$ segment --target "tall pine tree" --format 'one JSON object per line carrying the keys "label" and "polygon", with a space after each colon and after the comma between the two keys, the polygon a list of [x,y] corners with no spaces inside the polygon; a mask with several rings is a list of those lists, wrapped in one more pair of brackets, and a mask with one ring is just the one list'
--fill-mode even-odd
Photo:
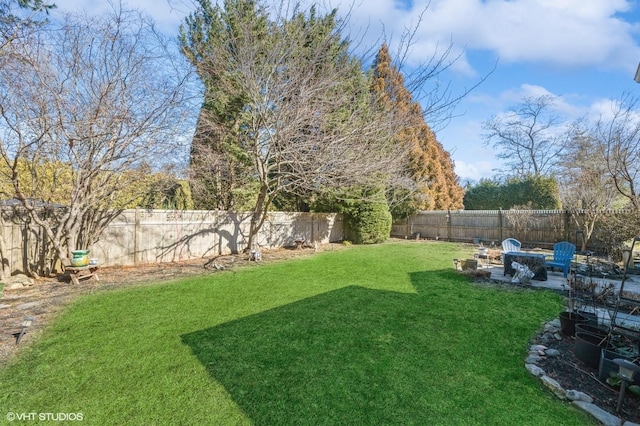
{"label": "tall pine tree", "polygon": [[[190,166],[193,197],[196,208],[203,209],[239,210],[253,208],[257,184],[253,178],[253,161],[240,144],[242,130],[247,119],[245,112],[251,101],[241,81],[243,75],[237,68],[235,55],[248,37],[264,39],[268,37],[268,13],[253,0],[228,0],[222,5],[212,4],[210,0],[198,0],[199,9],[186,18],[179,37],[182,51],[197,70],[205,87],[205,95],[191,149]],[[215,49],[215,39],[227,39],[226,49]],[[234,92],[227,87],[234,87]]]}
{"label": "tall pine tree", "polygon": [[342,24],[334,10],[326,14],[318,13],[314,7],[304,10],[297,4],[284,2],[292,8],[268,9],[265,0],[226,0],[223,6],[213,6],[209,0],[198,0],[201,7],[187,18],[181,30],[181,42],[184,52],[196,67],[205,87],[205,103],[200,119],[199,134],[203,139],[194,138],[200,164],[208,167],[201,176],[206,180],[203,187],[219,199],[227,193],[244,189],[253,194],[250,228],[246,240],[246,249],[253,249],[257,236],[278,196],[284,194],[310,198],[315,192],[355,187],[374,188],[388,175],[401,173],[400,162],[404,157],[397,149],[399,145],[389,143],[394,132],[394,124],[375,101],[359,60],[351,55],[348,42],[340,32]]}
{"label": "tall pine tree", "polygon": [[[422,109],[419,103],[414,101],[412,95],[405,86],[403,76],[393,64],[387,45],[385,43],[379,50],[373,68],[372,89],[384,106],[391,109],[395,115],[401,116],[405,126],[395,134],[395,143],[405,145],[410,153],[410,174],[417,188],[410,193],[395,191],[393,196],[396,200],[392,202],[394,217],[406,216],[417,210],[437,210],[462,208],[464,191],[454,170],[454,165],[449,154],[437,140],[436,136],[424,120]],[[399,202],[397,198],[403,198]]]}

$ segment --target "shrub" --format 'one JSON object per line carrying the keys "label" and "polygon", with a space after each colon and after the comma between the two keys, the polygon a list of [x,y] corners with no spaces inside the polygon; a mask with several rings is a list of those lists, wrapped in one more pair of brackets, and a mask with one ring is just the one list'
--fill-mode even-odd
{"label": "shrub", "polygon": [[529,205],[534,209],[559,209],[560,205],[557,181],[552,177],[533,177],[515,178],[504,182],[488,179],[482,179],[478,184],[467,189],[464,198],[464,206],[466,210],[482,210],[509,209],[518,205]]}
{"label": "shrub", "polygon": [[382,192],[378,192],[370,199],[363,201],[358,201],[351,206],[346,213],[346,231],[349,239],[356,244],[373,244],[385,241],[390,236],[392,221],[392,217],[386,200]]}

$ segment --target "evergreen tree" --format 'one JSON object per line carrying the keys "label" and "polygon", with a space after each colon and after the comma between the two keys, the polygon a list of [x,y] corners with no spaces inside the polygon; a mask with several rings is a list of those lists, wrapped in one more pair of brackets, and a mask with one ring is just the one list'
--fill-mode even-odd
{"label": "evergreen tree", "polygon": [[464,191],[459,182],[459,178],[454,171],[454,165],[449,154],[437,140],[436,136],[424,120],[422,109],[419,103],[414,101],[411,94],[405,86],[403,76],[393,64],[386,43],[378,52],[373,68],[372,90],[379,98],[381,103],[392,111],[396,120],[404,124],[395,135],[395,143],[403,146],[409,151],[410,161],[408,165],[410,176],[414,183],[414,190],[410,192],[405,191],[395,191],[391,186],[392,200],[392,211],[395,217],[405,216],[417,210],[426,210],[457,209],[462,208]]}
{"label": "evergreen tree", "polygon": [[529,206],[533,209],[556,209],[560,208],[558,184],[553,177],[530,176],[523,178],[513,178],[503,183],[494,180],[482,179],[479,184],[468,189],[464,198],[464,205],[466,210],[482,210],[509,209],[515,206]]}
{"label": "evergreen tree", "polygon": [[509,203],[503,198],[504,196],[503,186],[499,181],[492,179],[487,179],[483,178],[478,183],[467,188],[464,197],[464,208],[467,210],[493,210],[503,208],[510,208]]}
{"label": "evergreen tree", "polygon": [[[242,74],[235,66],[234,55],[249,35],[258,39],[267,37],[267,13],[252,0],[226,0],[223,7],[218,5],[213,6],[209,0],[198,0],[199,10],[186,18],[179,37],[183,53],[197,69],[205,87],[205,95],[191,148],[190,163],[193,201],[197,209],[250,209],[255,202],[256,185],[252,173],[253,161],[241,144],[241,133],[247,118],[244,112],[251,102],[241,82]],[[214,49],[216,39],[227,39],[226,49]],[[227,90],[232,85],[236,90]],[[250,29],[247,35],[247,25]]]}
{"label": "evergreen tree", "polygon": [[[315,193],[355,187],[376,187],[385,176],[398,173],[396,164],[404,157],[390,141],[394,126],[387,113],[374,102],[369,83],[359,60],[352,56],[340,33],[342,23],[338,20],[336,10],[320,17],[314,7],[304,11],[299,4],[281,3],[282,9],[267,9],[261,2],[246,0],[227,0],[223,6],[212,6],[208,0],[199,0],[200,8],[186,19],[180,38],[185,54],[195,64],[205,86],[206,96],[201,119],[199,137],[206,136],[201,144],[194,142],[196,153],[191,163],[208,166],[194,180],[205,183],[200,187],[213,193],[212,201],[219,201],[223,196],[253,189],[251,202],[253,212],[246,248],[253,249],[253,239],[264,223],[270,210],[280,195],[287,194],[312,198]],[[238,204],[223,203],[227,209]],[[194,193],[196,200],[204,198]],[[286,204],[286,196],[279,199]]]}
{"label": "evergreen tree", "polygon": [[379,189],[372,189],[362,196],[358,198],[352,203],[346,203],[344,209],[347,239],[356,244],[374,244],[383,242],[387,240],[391,232],[392,222],[392,217],[383,191]]}

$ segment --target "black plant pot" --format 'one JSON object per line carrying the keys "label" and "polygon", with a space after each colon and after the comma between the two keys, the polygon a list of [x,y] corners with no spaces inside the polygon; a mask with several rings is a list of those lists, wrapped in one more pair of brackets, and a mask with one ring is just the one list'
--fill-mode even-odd
{"label": "black plant pot", "polygon": [[559,317],[561,325],[561,330],[564,335],[571,337],[575,335],[575,326],[577,322],[585,323],[589,320],[579,313],[575,312],[564,311],[559,314]]}
{"label": "black plant pot", "polygon": [[587,333],[603,337],[605,337],[609,334],[609,330],[607,327],[599,325],[591,325],[591,322],[580,322],[575,324],[575,333],[582,332]]}
{"label": "black plant pot", "polygon": [[593,326],[598,326],[598,318],[596,313],[579,310],[576,312],[581,315],[587,319],[587,324]]}
{"label": "black plant pot", "polygon": [[611,344],[607,337],[599,336],[583,332],[577,332],[575,335],[574,350],[574,354],[581,362],[595,370],[599,369],[602,349],[612,351],[616,348]]}

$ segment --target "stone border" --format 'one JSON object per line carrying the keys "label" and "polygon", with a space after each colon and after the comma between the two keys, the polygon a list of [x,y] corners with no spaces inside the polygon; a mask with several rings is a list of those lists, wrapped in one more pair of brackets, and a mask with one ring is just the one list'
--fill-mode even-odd
{"label": "stone border", "polygon": [[[525,360],[525,368],[533,375],[539,378],[544,385],[546,387],[561,400],[567,400],[572,402],[576,406],[589,414],[605,426],[640,426],[636,423],[625,421],[623,424],[620,418],[606,411],[594,404],[592,397],[578,390],[566,390],[554,379],[546,375],[546,372],[540,367],[536,363],[546,357],[552,357],[559,356],[560,352],[555,349],[550,349],[543,345],[534,344],[530,346],[527,358]],[[544,333],[549,333],[557,340],[563,339],[560,333],[561,328],[559,318],[545,324],[544,329]]]}

